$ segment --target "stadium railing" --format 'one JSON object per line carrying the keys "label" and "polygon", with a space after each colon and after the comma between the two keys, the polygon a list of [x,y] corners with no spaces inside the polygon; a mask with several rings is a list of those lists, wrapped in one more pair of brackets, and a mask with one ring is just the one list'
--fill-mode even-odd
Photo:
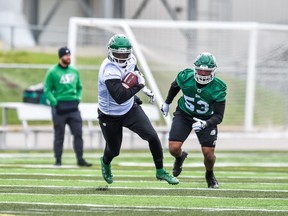
{"label": "stadium railing", "polygon": [[[5,103],[0,103],[0,107],[2,108],[2,125],[0,131],[0,147],[3,149],[6,145],[6,134],[10,132],[23,132],[25,141],[26,148],[37,147],[38,143],[38,135],[41,133],[53,133],[52,119],[51,108],[46,105],[34,104],[18,102],[7,102]],[[101,130],[98,124],[98,115],[97,111],[98,105],[97,103],[80,103],[79,108],[81,112],[83,123],[83,133],[88,134],[91,147],[94,142],[94,136],[96,133],[99,138],[98,143],[98,147],[103,147],[104,141],[102,135]],[[157,107],[151,104],[142,104],[141,106],[149,118],[152,123],[157,122],[161,117],[159,111]],[[7,124],[7,111],[12,109],[16,111],[18,119],[21,123],[21,127],[17,126],[11,126]],[[134,134],[130,131],[124,129],[124,136],[129,136],[130,144],[131,148],[133,146]],[[164,128],[161,127],[156,131],[162,134],[162,139],[166,138],[167,131],[166,127]],[[68,143],[72,142],[70,141],[71,134],[67,126],[66,134],[68,137]],[[32,142],[30,135],[33,134],[34,136],[34,141]]]}

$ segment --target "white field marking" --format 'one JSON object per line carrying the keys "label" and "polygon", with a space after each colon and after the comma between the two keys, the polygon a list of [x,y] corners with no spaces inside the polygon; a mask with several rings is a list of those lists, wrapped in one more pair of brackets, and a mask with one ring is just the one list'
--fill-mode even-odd
{"label": "white field marking", "polygon": [[[95,174],[79,174],[81,173],[77,174],[60,174],[52,173],[54,174],[44,173],[18,173],[12,172],[14,173],[5,172],[7,173],[0,173],[0,177],[2,175],[6,176],[7,175],[16,176],[21,175],[38,176],[49,176],[66,177],[78,177],[76,176],[83,177],[94,177],[97,175]],[[139,175],[134,175],[137,176]]]}
{"label": "white field marking", "polygon": [[[96,174],[91,175],[93,174],[83,174],[79,173],[75,174],[59,174],[39,173],[18,173],[12,172],[14,173],[6,172],[2,172],[4,173],[0,173],[0,177],[2,175],[7,176],[5,175],[17,176],[21,175],[42,176],[49,176],[66,177],[70,177],[68,176],[75,177],[101,177]],[[259,176],[259,173],[253,172],[234,172],[232,173],[228,172],[226,173],[230,175],[228,176],[221,176],[227,172],[219,171],[217,172],[217,176],[221,178],[225,177],[225,179],[252,179]],[[141,178],[150,177],[149,175],[150,173],[154,173],[154,171],[146,171],[144,172],[148,175],[134,174],[135,175],[129,174],[123,174],[122,175],[123,171],[120,171],[116,172],[112,172],[118,177],[137,177]],[[201,172],[193,171],[193,175],[182,174],[181,177],[190,179],[201,178],[203,177],[203,172]],[[287,177],[281,176],[282,177],[276,176],[262,176],[261,179],[271,180],[275,180],[275,179],[279,180],[283,180],[288,179],[288,174]],[[275,174],[275,172],[265,172],[265,175],[271,174]],[[239,176],[239,174],[244,175],[256,175],[254,176]],[[128,170],[124,172],[129,172],[135,173],[135,171]],[[199,176],[195,174],[199,173]],[[278,171],[276,174],[279,175]],[[234,175],[236,176],[232,176],[232,174]]]}
{"label": "white field marking", "polygon": [[[11,195],[24,196],[29,195],[30,197],[35,196],[57,196],[74,197],[75,195],[78,197],[88,197],[86,196],[93,197],[126,197],[131,195],[121,194],[77,194],[64,194],[36,193],[38,194],[30,193],[23,193],[25,192],[17,193],[1,193],[0,191],[0,194]],[[230,200],[231,198],[232,197],[220,196],[201,196],[181,195],[173,195],[172,197],[179,198],[184,198],[213,199],[222,199]],[[272,201],[278,200],[282,201],[283,200],[288,200],[288,196],[287,198],[264,197],[253,198],[249,197],[240,197],[236,199],[241,199],[245,198],[245,200],[249,199],[250,200],[274,200]],[[143,194],[141,195],[137,195],[133,194],[133,198],[137,197],[154,198],[154,197],[159,198],[159,195],[147,195]],[[161,198],[171,198],[171,196],[172,195],[161,195]]]}
{"label": "white field marking", "polygon": [[97,208],[96,211],[98,208],[102,208],[107,211],[108,209],[107,208],[118,210],[133,210],[133,211],[142,209],[153,210],[160,210],[158,209],[166,210],[164,209],[171,210],[192,210],[213,211],[243,211],[264,212],[288,212],[288,210],[269,209],[253,208],[246,208],[244,209],[240,207],[241,208],[204,208],[194,207],[196,208],[191,207],[161,206],[123,206],[107,205],[87,204],[74,204],[64,203],[60,204],[56,203],[38,202],[7,202],[3,201],[5,202],[0,202],[0,203],[7,204],[16,204],[35,205],[56,206],[71,206],[76,207],[74,206]]}
{"label": "white field marking", "polygon": [[[258,167],[288,167],[288,163],[278,163],[280,162],[274,163],[272,162],[268,163],[250,162],[242,162],[237,163],[229,162],[225,163],[221,162],[217,162],[216,166],[219,167],[229,167],[234,166],[239,167],[239,166]],[[118,165],[121,166],[144,167],[149,167],[153,166],[153,163],[149,163],[129,162],[119,162]],[[185,163],[185,167],[203,167],[203,163]],[[164,164],[165,167],[170,165],[172,164]]]}
{"label": "white field marking", "polygon": [[[28,158],[26,157],[30,158],[32,157],[33,158],[54,158],[54,156],[52,151],[51,149],[51,153],[32,152],[28,153],[8,153],[10,152],[4,153],[0,153],[0,158]],[[85,153],[85,156],[88,157],[88,156],[91,157],[99,158],[103,155],[102,154],[96,153]],[[68,151],[63,157],[64,158],[74,158],[75,160],[75,156],[74,152],[69,153]],[[147,157],[150,155],[146,154]]]}
{"label": "white field marking", "polygon": [[[12,158],[10,159],[19,158],[51,158],[53,159],[54,157],[52,152],[50,153],[0,153],[0,158]],[[134,152],[136,153],[121,153],[120,156],[117,157],[122,158],[129,158],[137,156],[137,158],[151,158],[151,154],[149,152],[145,153],[140,153]],[[85,157],[88,158],[94,158],[98,159],[104,154],[100,153],[85,153]],[[69,158],[70,159],[75,159],[75,154],[73,153],[65,153],[65,156],[63,156],[63,159]],[[198,158],[197,157],[201,158],[204,156],[196,154],[192,157],[194,158]],[[164,153],[164,156],[171,156],[170,154],[166,153]]]}
{"label": "white field marking", "polygon": [[[15,178],[6,178],[4,179],[0,179],[0,182],[9,180],[10,181],[25,181],[29,180],[29,182],[36,181],[34,182],[39,182],[39,179]],[[155,183],[155,181],[147,180],[135,181],[137,180],[117,180],[118,183],[133,183],[138,182],[147,183],[151,182]],[[75,179],[70,180],[64,179],[50,179],[44,180],[46,179],[41,179],[42,181],[57,182],[71,181],[75,181]],[[270,183],[266,183],[254,182],[256,183],[249,182],[249,185],[275,185],[275,182]],[[228,182],[224,182],[220,184],[223,185],[243,185],[243,182],[232,182],[234,183]],[[83,180],[77,179],[77,182],[89,182],[94,183],[99,182],[103,182],[103,180]],[[277,183],[277,185],[288,185],[288,183]],[[203,182],[201,181],[194,181],[193,183],[199,182]],[[189,182],[185,182],[185,183],[189,183],[190,184]],[[161,183],[160,181],[159,183]]]}
{"label": "white field marking", "polygon": [[53,169],[69,169],[74,168],[72,169],[76,168],[83,169],[83,167],[80,167],[76,165],[64,165],[58,166],[52,165],[38,164],[40,165],[34,164],[0,164],[0,167],[12,167],[12,168],[16,166],[18,167],[16,168],[41,168],[48,169],[46,168]]}
{"label": "white field marking", "polygon": [[[72,174],[53,174],[38,172],[31,173],[21,172],[16,173],[15,171],[20,169],[16,169],[10,170],[10,169],[5,172],[0,173],[0,177],[2,175],[30,175],[51,176],[82,176],[93,177],[97,176],[97,172],[96,171],[95,175],[78,173]],[[221,171],[217,171],[217,176],[220,177],[224,177],[230,179],[252,178],[257,177],[259,176],[259,172],[243,172],[239,171],[239,172],[235,171],[231,172]],[[149,177],[148,175],[154,174],[156,172],[153,170],[145,170],[146,175],[138,174],[137,175],[137,171],[131,170],[114,170],[113,173],[119,177]],[[288,173],[282,173],[280,177],[278,172],[265,172],[265,176],[260,177],[263,179],[287,179],[288,177]],[[191,171],[189,172],[185,172],[180,176],[182,177],[194,179],[194,178],[198,178],[203,176],[203,172],[201,171]],[[88,171],[83,169],[81,169],[83,170],[79,169],[76,171]],[[193,174],[194,175],[188,174],[192,172]],[[134,173],[132,174],[126,174],[128,173]],[[122,173],[124,172],[125,174]]]}
{"label": "white field marking", "polygon": [[[215,165],[218,167],[229,167],[233,166],[238,167],[244,166],[251,167],[288,167],[288,163],[278,163],[280,162],[274,163],[272,162],[270,163],[247,162],[235,163],[226,162],[228,163],[219,162]],[[61,169],[65,169],[70,168],[68,169],[75,168],[79,168],[83,169],[83,168],[76,165],[65,165],[59,166],[40,164],[39,165],[35,164],[0,164],[0,167],[16,167],[14,166],[25,168],[50,168]],[[137,162],[120,162],[116,163],[112,163],[119,166],[128,167],[154,167],[154,163],[150,162],[149,163],[145,162],[146,163],[142,162],[141,163]],[[203,167],[203,163],[185,163],[185,167]],[[170,167],[172,163],[164,163],[164,167]]]}
{"label": "white field marking", "polygon": [[214,211],[240,211],[269,212],[288,212],[288,210],[277,210],[254,208],[204,208],[194,207],[196,208],[190,207],[179,207],[159,206],[123,206],[107,205],[87,204],[64,204],[41,202],[14,202],[0,201],[0,203],[7,204],[16,204],[35,205],[56,206],[77,206],[81,207],[104,208],[109,208],[117,210],[126,210],[145,209],[150,210],[158,209],[181,210],[193,210]]}
{"label": "white field marking", "polygon": [[[51,174],[31,174],[29,173],[30,176],[47,176],[51,177],[55,176],[60,177],[95,177],[99,178],[98,177],[102,179],[102,176],[96,175],[67,175],[55,174],[57,175]],[[222,175],[222,178],[229,179],[234,179],[233,183],[229,182],[221,182],[221,186],[222,185],[228,184],[226,185],[235,184],[245,184],[239,179],[253,179],[256,177],[237,177],[239,176],[232,177],[234,176],[224,177]],[[116,174],[115,177],[120,178],[154,178],[154,176],[142,175],[120,175]],[[192,180],[192,182],[180,181],[180,183],[192,183],[203,182],[203,180],[197,180],[197,178],[202,178],[202,176],[184,176],[182,175],[183,178]],[[261,179],[270,180],[288,180],[288,177],[261,177]],[[27,180],[31,181],[32,179],[22,178],[9,178],[1,179],[0,177],[0,181],[11,180],[13,181],[22,180],[24,181]],[[252,183],[254,182],[247,182],[251,185],[255,184],[258,185],[267,185],[272,184],[270,185],[275,185],[275,181],[274,183],[262,183],[258,182]],[[91,180],[85,180],[77,179],[77,182],[78,181],[83,181],[90,182],[88,181],[95,182],[100,182],[103,180],[95,180],[97,179]],[[134,180],[129,181],[121,180],[117,180],[117,182],[125,182],[130,183],[138,181],[136,179]],[[52,179],[46,179],[49,181],[58,181],[63,180],[67,181],[67,179],[56,179],[50,180]],[[14,176],[20,175],[18,174],[12,174],[6,173],[4,174],[0,174],[0,176],[3,175],[16,175]],[[149,180],[141,180],[141,182],[152,182]],[[287,185],[288,183],[276,183],[278,184]],[[76,179],[71,179],[71,182],[72,181],[76,180]],[[21,175],[26,175],[28,174],[19,174]],[[39,179],[34,179],[32,180],[37,180],[39,181]],[[239,180],[240,181],[235,181],[235,180]]]}
{"label": "white field marking", "polygon": [[[98,208],[94,210],[93,208],[85,210],[86,209],[81,210],[71,209],[73,210],[65,209],[43,209],[29,208],[29,210],[21,211],[14,210],[4,211],[0,211],[0,212],[5,213],[10,213],[8,214],[15,213],[21,213],[22,216],[24,213],[28,215],[33,214],[47,214],[47,212],[51,213],[51,212],[55,213],[56,212],[69,212],[86,213],[90,213],[103,212],[104,209],[104,207],[102,211],[101,208]],[[108,210],[106,209],[106,211],[110,211]]]}
{"label": "white field marking", "polygon": [[[29,208],[29,210],[21,211],[14,210],[13,212],[12,210],[6,211],[0,211],[0,213],[10,213],[8,214],[15,213],[21,213],[22,216],[25,213],[30,215],[31,213],[44,214],[48,214],[45,212],[50,212],[48,213],[55,212],[69,212],[86,213],[90,213],[103,212],[111,211],[111,209],[107,209],[107,207],[100,207],[94,208],[96,207],[92,207],[88,209],[79,210],[73,209],[72,210],[66,209],[52,209],[54,210],[48,209],[43,209]],[[176,213],[180,210],[176,209],[149,209],[135,208],[137,209],[131,208],[124,208],[120,207],[120,209],[114,209],[114,211],[128,211],[133,209],[133,211],[147,211],[166,212],[174,212]]]}
{"label": "white field marking", "polygon": [[[35,153],[31,152],[33,153],[0,153],[0,158],[29,158],[53,158],[53,153]],[[261,156],[261,152],[259,153],[249,153],[251,152],[244,153],[240,151],[240,153],[239,154],[236,150],[235,153],[230,153],[232,152],[227,153],[223,152],[216,153],[218,158],[241,158],[239,159],[247,158],[251,159],[251,157],[256,158],[260,156]],[[143,153],[131,152],[133,153],[122,153],[117,157],[120,158],[129,158],[137,156],[137,158],[151,158],[151,154],[149,152],[145,153],[141,152]],[[201,152],[200,151],[196,153],[194,152],[188,152],[188,159],[191,158],[203,158],[203,156]],[[100,153],[85,153],[85,156],[91,158],[99,158],[104,154]],[[64,159],[65,158],[75,159],[75,154],[73,153],[65,153]],[[271,153],[270,155],[269,153],[269,158],[274,157],[278,158],[278,157],[277,153]],[[169,154],[171,153],[165,153],[164,151],[164,156],[170,158],[168,157],[173,157]]]}
{"label": "white field marking", "polygon": [[[112,186],[108,186],[108,189],[128,189],[145,190],[149,189],[150,190],[183,190],[188,191],[186,190],[207,191],[213,191],[213,189],[207,188],[194,188],[190,187],[186,188],[180,187],[175,186],[175,188],[167,187],[168,188],[162,187],[144,186],[140,188],[138,187],[133,187],[127,186],[123,187],[115,186],[117,187]],[[30,187],[39,188],[55,188],[62,189],[60,188],[67,189],[77,189],[81,190],[87,188],[91,188],[91,186],[50,186],[44,185],[38,186],[32,185],[34,186],[28,185],[21,185],[22,188],[32,188]],[[288,193],[288,190],[275,190],[269,189],[265,190],[261,189],[262,190],[248,189],[224,189],[220,188],[216,190],[219,191],[235,191],[240,192],[238,191],[245,192],[271,192],[284,193]],[[18,185],[1,185],[1,187],[15,187]],[[107,187],[107,184],[102,181],[101,183],[105,184]],[[95,190],[97,187],[99,186],[95,186]],[[4,191],[3,194],[6,194]],[[1,191],[0,194],[2,194]]]}
{"label": "white field marking", "polygon": [[[106,207],[98,207],[96,208],[94,207],[86,210],[85,209],[81,210],[71,209],[73,210],[63,209],[56,209],[50,210],[52,209],[47,210],[45,209],[41,209],[29,208],[30,211],[26,210],[27,211],[16,211],[18,210],[11,211],[13,210],[7,211],[1,211],[0,209],[0,213],[13,214],[13,213],[16,214],[17,213],[23,215],[24,213],[28,215],[33,214],[47,214],[46,212],[52,213],[59,212],[70,212],[85,213],[89,213],[93,214],[98,213],[108,212],[110,213],[111,211],[112,210]],[[133,209],[134,210],[132,211],[145,212],[149,211],[162,212],[174,212],[176,213],[181,210],[169,209],[143,209],[139,208],[137,209]],[[116,212],[123,211],[127,212],[125,211],[133,210],[131,209],[133,208],[125,208],[119,207],[122,209],[115,209],[112,211],[118,211]]]}

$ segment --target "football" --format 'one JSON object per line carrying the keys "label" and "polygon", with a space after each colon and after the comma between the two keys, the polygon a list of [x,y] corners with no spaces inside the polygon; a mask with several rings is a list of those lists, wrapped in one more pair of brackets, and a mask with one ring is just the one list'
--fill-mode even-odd
{"label": "football", "polygon": [[138,79],[137,75],[133,72],[129,72],[123,79],[122,81],[122,85],[126,88],[128,88],[132,87],[137,84],[138,84]]}

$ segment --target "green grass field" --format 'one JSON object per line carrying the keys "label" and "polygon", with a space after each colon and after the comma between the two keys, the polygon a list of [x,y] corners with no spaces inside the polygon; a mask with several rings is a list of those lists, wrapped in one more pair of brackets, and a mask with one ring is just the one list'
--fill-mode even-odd
{"label": "green grass field", "polygon": [[[98,150],[86,150],[86,159],[94,164],[91,168],[80,168],[76,166],[74,153],[68,150],[64,151],[62,168],[53,167],[54,161],[52,151],[0,151],[0,215],[116,215],[135,215],[139,216],[146,215],[207,215],[211,216],[238,215],[260,216],[288,215],[288,152],[254,151],[229,152],[225,151],[217,152],[217,161],[215,173],[220,185],[220,189],[208,189],[204,177],[203,159],[200,152],[190,152],[184,166],[179,185],[170,185],[165,182],[156,180],[154,167],[148,151],[124,151],[113,161],[112,168],[114,179],[113,184],[107,186],[101,175],[99,158],[103,151]],[[165,165],[168,170],[172,169],[173,159],[165,149]]]}

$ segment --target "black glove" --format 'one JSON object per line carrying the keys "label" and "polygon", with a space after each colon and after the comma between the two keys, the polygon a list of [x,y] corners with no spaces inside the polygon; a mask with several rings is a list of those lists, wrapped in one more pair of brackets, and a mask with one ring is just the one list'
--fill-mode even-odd
{"label": "black glove", "polygon": [[143,102],[139,97],[135,95],[134,98],[134,102],[139,105],[143,104]]}

